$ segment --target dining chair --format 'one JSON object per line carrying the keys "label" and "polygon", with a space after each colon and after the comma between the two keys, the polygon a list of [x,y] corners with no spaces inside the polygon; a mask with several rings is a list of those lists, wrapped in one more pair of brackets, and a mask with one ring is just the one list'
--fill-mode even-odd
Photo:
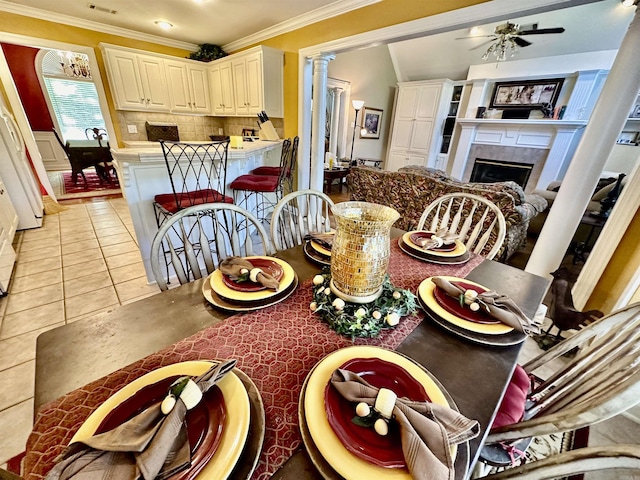
{"label": "dining chair", "polygon": [[[640,471],[640,446],[636,445],[616,444],[618,445],[588,447],[567,452],[537,461],[524,464],[518,467],[484,477],[487,480],[541,480],[563,478],[580,473],[617,469]],[[629,476],[628,478],[638,478]]]}
{"label": "dining chair", "polygon": [[209,203],[184,208],[168,218],[160,227],[152,242],[150,260],[153,274],[161,291],[167,290],[172,279],[175,275],[180,285],[203,277],[203,272],[210,273],[214,271],[222,260],[230,256],[247,256],[259,254],[270,255],[274,253],[272,245],[267,232],[256,217],[238,206],[226,203]]}
{"label": "dining chair", "polygon": [[433,233],[445,227],[451,233],[458,234],[459,238],[466,246],[468,250],[484,256],[488,259],[493,259],[500,250],[504,241],[506,233],[506,224],[504,216],[497,206],[489,200],[477,195],[459,192],[443,195],[426,207],[418,223],[417,230],[427,229]]}
{"label": "dining chair", "polygon": [[331,232],[330,217],[330,210],[334,203],[327,194],[314,190],[301,190],[289,194],[282,198],[273,211],[270,228],[272,241],[277,251],[300,245],[304,242],[305,235],[312,232]]}
{"label": "dining chair", "polygon": [[[514,377],[520,386],[513,389],[514,379],[510,384],[495,419],[504,418],[505,409],[513,410],[509,416],[523,418],[512,423],[499,424],[495,421],[480,453],[480,460],[486,464],[497,466],[506,466],[513,462],[513,446],[520,457],[528,445],[527,440],[537,436],[574,431],[611,418],[640,403],[640,302],[625,307],[597,320],[522,366],[517,366]],[[549,367],[551,360],[576,355],[543,380],[537,380],[534,372],[542,367]],[[513,400],[513,394],[526,400],[518,406]],[[525,382],[520,381],[524,376]]]}
{"label": "dining chair", "polygon": [[285,185],[290,193],[294,184],[292,180],[297,156],[298,136],[293,142],[289,139],[284,140],[281,156],[280,165],[276,167],[272,166],[262,166],[253,170],[248,174],[241,175],[231,182],[230,186],[234,192],[234,199],[237,204],[250,211],[255,211],[257,217],[263,220],[268,220],[267,212],[275,207],[284,195]]}
{"label": "dining chair", "polygon": [[196,205],[211,203],[233,203],[233,198],[225,195],[227,157],[229,140],[217,142],[205,143],[190,143],[167,141],[160,141],[170,181],[172,192],[155,195],[153,204],[158,228],[169,217],[185,208]]}

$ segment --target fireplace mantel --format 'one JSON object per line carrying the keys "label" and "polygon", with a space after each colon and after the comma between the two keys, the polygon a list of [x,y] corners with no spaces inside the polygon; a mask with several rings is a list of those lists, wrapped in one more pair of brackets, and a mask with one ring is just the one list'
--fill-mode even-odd
{"label": "fireplace mantel", "polygon": [[[460,128],[455,155],[452,162],[449,166],[451,175],[464,181],[468,181],[465,175],[469,173],[468,162],[475,159],[469,159],[469,154],[473,145],[486,145],[496,147],[502,147],[534,149],[541,149],[548,153],[537,180],[531,179],[536,183],[526,190],[545,189],[549,183],[558,178],[567,162],[571,159],[577,143],[576,141],[587,123],[586,120],[521,119],[492,119],[458,118],[457,123]],[[512,158],[513,161],[518,162],[518,158]]]}

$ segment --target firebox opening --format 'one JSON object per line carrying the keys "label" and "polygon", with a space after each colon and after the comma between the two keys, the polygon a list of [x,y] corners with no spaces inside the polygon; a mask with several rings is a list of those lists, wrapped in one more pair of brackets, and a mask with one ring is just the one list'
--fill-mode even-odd
{"label": "firebox opening", "polygon": [[474,164],[470,179],[470,182],[488,183],[510,181],[514,181],[524,189],[528,181],[530,175],[533,168],[533,164],[528,164],[513,162],[498,161],[486,159],[476,158]]}

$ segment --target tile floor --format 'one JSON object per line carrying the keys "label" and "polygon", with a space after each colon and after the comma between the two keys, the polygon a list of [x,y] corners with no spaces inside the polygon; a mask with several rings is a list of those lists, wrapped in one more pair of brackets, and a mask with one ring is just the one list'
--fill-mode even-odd
{"label": "tile floor", "polygon": [[18,255],[9,295],[0,300],[0,466],[23,450],[33,421],[33,405],[36,337],[42,332],[159,292],[156,286],[148,285],[138,249],[127,204],[123,198],[112,198],[67,205],[68,210],[56,215],[46,215],[43,227],[37,230],[19,232],[14,243]]}
{"label": "tile floor", "polygon": [[[69,205],[67,210],[57,215],[45,216],[44,226],[39,230],[19,232],[15,244],[19,253],[9,296],[0,299],[0,466],[23,450],[33,421],[33,402],[35,362],[35,344],[37,336],[46,330],[93,315],[159,292],[157,288],[147,284],[143,266],[138,252],[130,216],[125,200],[121,198],[88,200],[84,203]],[[590,445],[621,443],[640,443],[640,408],[636,407],[632,412],[638,424],[626,416],[619,416],[593,427],[590,436]],[[592,479],[640,480],[640,475],[621,471],[614,471],[607,474],[599,473],[586,478]],[[523,362],[541,352],[534,341],[526,343],[521,356]],[[335,202],[349,199],[343,192],[333,195]]]}

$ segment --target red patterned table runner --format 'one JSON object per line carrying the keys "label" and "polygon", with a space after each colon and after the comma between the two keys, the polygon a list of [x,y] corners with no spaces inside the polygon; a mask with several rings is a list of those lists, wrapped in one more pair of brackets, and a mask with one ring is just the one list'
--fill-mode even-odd
{"label": "red patterned table runner", "polygon": [[[114,393],[135,379],[161,366],[190,360],[234,358],[238,360],[237,366],[254,381],[264,400],[266,419],[266,434],[262,454],[253,479],[267,479],[290,457],[301,444],[297,411],[298,396],[307,374],[320,359],[335,350],[355,344],[374,345],[394,349],[410,334],[423,318],[422,314],[405,317],[396,329],[384,332],[378,339],[360,339],[353,341],[337,334],[310,311],[309,305],[312,300],[312,291],[308,280],[285,302],[252,313],[235,315],[186,339],[74,391],[42,407],[38,413],[33,430],[27,442],[25,465],[25,475],[28,480],[44,478],[77,430],[91,413]],[[392,242],[389,271],[393,285],[415,292],[420,282],[427,277],[437,275],[465,276],[483,260],[475,255],[467,264],[455,266],[429,264],[414,259],[402,253],[396,243]]]}

